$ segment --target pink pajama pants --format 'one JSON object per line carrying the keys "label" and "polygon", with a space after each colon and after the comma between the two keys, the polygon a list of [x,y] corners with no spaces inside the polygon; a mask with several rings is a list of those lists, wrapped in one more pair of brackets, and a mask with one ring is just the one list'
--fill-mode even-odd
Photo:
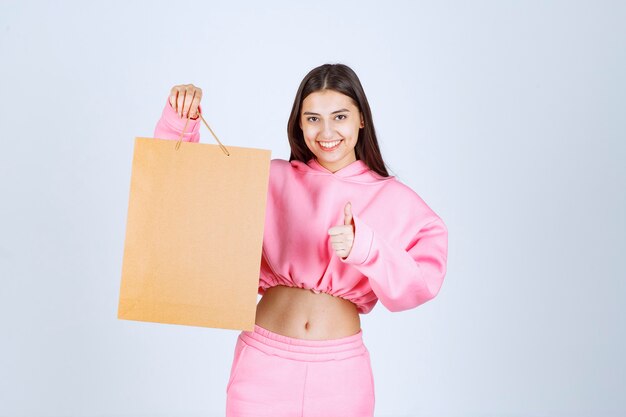
{"label": "pink pajama pants", "polygon": [[227,387],[226,417],[373,417],[375,402],[374,384],[369,352],[363,342],[361,330],[355,335],[329,340],[307,340],[283,336],[256,325],[253,331],[242,331],[237,340],[230,376]]}

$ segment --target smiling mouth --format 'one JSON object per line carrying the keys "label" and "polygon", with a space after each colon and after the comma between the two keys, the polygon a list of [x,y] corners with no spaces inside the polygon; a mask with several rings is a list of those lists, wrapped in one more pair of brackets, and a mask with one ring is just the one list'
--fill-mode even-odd
{"label": "smiling mouth", "polygon": [[333,141],[318,141],[319,144],[322,149],[327,150],[332,150],[336,148],[337,148],[343,139],[339,140]]}

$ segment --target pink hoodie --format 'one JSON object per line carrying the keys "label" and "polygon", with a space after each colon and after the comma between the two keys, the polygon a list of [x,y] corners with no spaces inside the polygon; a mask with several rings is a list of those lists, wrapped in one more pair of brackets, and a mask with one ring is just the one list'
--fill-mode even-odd
{"label": "pink hoodie", "polygon": [[[392,177],[380,177],[360,159],[333,173],[326,169],[313,158],[307,162],[276,159],[271,160],[258,294],[264,294],[266,289],[278,285],[310,289],[315,292],[323,292],[350,300],[362,314],[370,312],[379,299],[389,311],[407,310],[418,306],[436,296],[446,274],[448,234],[446,225],[413,190]],[[344,224],[344,205],[351,201],[355,232],[353,246],[347,258],[341,258],[333,250],[328,232],[329,228]],[[178,139],[185,123],[167,102],[154,133],[155,138]],[[199,142],[200,119],[189,121],[183,141]]]}

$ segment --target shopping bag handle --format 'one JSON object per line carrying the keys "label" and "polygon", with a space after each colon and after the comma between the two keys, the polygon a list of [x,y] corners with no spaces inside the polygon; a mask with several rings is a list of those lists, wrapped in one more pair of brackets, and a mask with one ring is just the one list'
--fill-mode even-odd
{"label": "shopping bag handle", "polygon": [[[199,111],[199,115],[202,121],[209,130],[223,151],[226,155],[226,156],[230,156],[230,155],[227,149],[221,142],[217,137],[211,128],[205,120],[200,112]],[[185,125],[176,144],[175,149],[178,150],[182,141],[183,136],[188,125],[190,119],[188,114],[187,116]]]}

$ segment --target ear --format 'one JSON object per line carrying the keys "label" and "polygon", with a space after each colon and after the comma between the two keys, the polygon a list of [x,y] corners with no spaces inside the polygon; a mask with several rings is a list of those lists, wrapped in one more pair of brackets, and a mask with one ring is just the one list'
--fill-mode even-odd
{"label": "ear", "polygon": [[362,113],[360,113],[360,128],[363,128],[364,126],[364,119]]}

